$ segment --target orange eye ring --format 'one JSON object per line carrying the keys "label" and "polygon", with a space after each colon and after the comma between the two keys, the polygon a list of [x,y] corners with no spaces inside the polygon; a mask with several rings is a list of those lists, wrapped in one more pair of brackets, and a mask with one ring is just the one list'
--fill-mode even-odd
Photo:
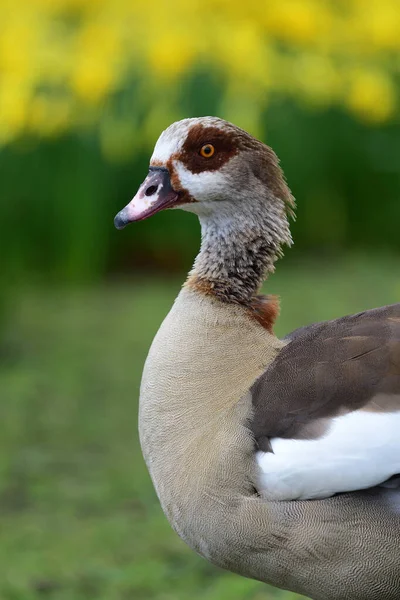
{"label": "orange eye ring", "polygon": [[213,145],[208,143],[203,146],[202,147],[200,151],[200,155],[205,158],[209,158],[213,156],[215,152],[215,149]]}

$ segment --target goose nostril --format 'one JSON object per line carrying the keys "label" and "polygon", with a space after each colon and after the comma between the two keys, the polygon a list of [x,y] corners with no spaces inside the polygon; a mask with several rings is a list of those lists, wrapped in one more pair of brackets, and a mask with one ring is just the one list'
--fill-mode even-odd
{"label": "goose nostril", "polygon": [[159,186],[151,185],[146,189],[145,194],[147,196],[151,196],[157,191],[158,187]]}

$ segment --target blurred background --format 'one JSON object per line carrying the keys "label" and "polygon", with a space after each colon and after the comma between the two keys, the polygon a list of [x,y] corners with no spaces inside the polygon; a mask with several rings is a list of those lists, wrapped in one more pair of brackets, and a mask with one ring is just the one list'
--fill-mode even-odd
{"label": "blurred background", "polygon": [[0,419],[0,598],[6,600],[131,600],[255,600],[297,597],[220,571],[189,551],[171,530],[160,509],[142,461],[137,438],[137,399],[142,366],[152,337],[169,308],[199,246],[199,228],[194,215],[168,211],[118,233],[113,227],[113,215],[129,201],[147,172],[148,159],[158,134],[175,119],[212,114],[232,121],[269,143],[277,151],[298,204],[298,219],[293,225],[294,244],[265,288],[282,296],[282,314],[277,331],[281,335],[300,325],[400,300],[400,217],[400,127],[399,118],[400,12],[397,0],[177,0],[145,2],[140,0],[0,0],[0,254]]}

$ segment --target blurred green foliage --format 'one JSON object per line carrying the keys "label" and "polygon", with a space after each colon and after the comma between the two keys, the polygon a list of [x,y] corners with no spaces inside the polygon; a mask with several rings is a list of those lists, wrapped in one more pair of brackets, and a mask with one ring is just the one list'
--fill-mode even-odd
{"label": "blurred green foliage", "polygon": [[[13,306],[1,348],[0,373],[0,415],[2,426],[0,443],[0,599],[5,600],[154,600],[293,600],[298,597],[216,569],[187,548],[171,529],[163,515],[142,459],[137,436],[137,400],[142,367],[150,342],[179,289],[181,279],[165,280],[137,279],[130,284],[66,287],[24,287],[13,290]],[[282,295],[282,315],[278,323],[278,335],[311,321],[329,318],[399,300],[400,284],[392,275],[398,270],[398,260],[386,256],[329,261],[299,260],[293,254],[282,262],[265,289]]]}
{"label": "blurred green foliage", "polygon": [[[26,139],[0,150],[0,174],[3,190],[0,205],[0,248],[3,259],[3,277],[10,279],[40,276],[53,280],[89,280],[111,272],[131,271],[133,267],[159,267],[166,271],[189,267],[199,244],[199,230],[196,217],[179,211],[162,213],[148,221],[116,233],[113,227],[113,215],[128,202],[147,173],[150,150],[141,149],[125,161],[109,162],[103,157],[97,135],[86,132],[49,140],[37,146]],[[400,250],[399,226],[400,222],[400,125],[395,123],[370,127],[353,120],[339,109],[312,111],[291,102],[276,101],[263,115],[263,137],[278,153],[298,205],[298,218],[292,229],[297,249],[329,254],[349,249]],[[181,116],[215,113],[218,88],[206,75],[199,75],[186,82],[184,94],[188,102],[181,110]],[[213,93],[201,94],[205,88]]]}

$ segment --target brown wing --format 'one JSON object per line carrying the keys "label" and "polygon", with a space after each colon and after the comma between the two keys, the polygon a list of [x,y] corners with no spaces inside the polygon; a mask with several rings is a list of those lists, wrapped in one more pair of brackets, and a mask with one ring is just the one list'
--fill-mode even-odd
{"label": "brown wing", "polygon": [[269,450],[269,438],[280,437],[298,439],[313,439],[322,435],[327,428],[332,417],[356,410],[381,411],[400,411],[400,303],[360,313],[335,320],[314,324],[297,330],[288,336],[288,343],[270,366],[251,388],[254,411],[251,427],[260,450]]}

